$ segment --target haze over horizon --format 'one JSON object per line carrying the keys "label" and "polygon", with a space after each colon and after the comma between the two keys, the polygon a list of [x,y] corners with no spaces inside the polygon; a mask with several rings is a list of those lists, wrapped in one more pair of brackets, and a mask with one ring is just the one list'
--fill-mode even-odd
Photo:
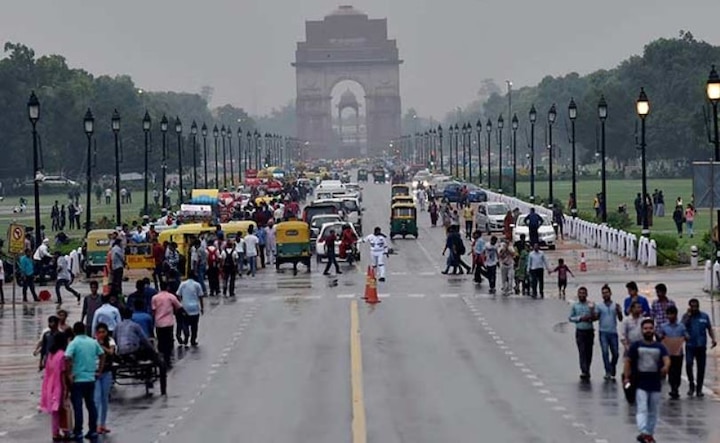
{"label": "haze over horizon", "polygon": [[419,114],[440,119],[449,111],[473,100],[482,80],[490,77],[501,85],[509,78],[516,88],[536,84],[544,77],[614,68],[625,58],[642,52],[643,46],[658,37],[674,38],[682,28],[693,33],[696,39],[720,45],[720,1],[698,0],[691,5],[663,0],[651,4],[613,0],[593,4],[563,0],[547,3],[523,1],[511,9],[501,0],[457,0],[448,4],[426,0],[360,1],[314,0],[303,2],[280,0],[265,2],[207,0],[199,6],[190,0],[128,1],[115,5],[75,1],[38,0],[34,2],[13,2],[0,17],[0,41],[22,43],[33,48],[37,55],[57,54],[65,56],[71,66],[99,75],[130,74],[140,89],[197,92],[206,84],[215,88],[212,105],[234,104],[255,115],[265,114],[295,98],[295,72],[291,66],[297,42],[305,39],[305,20],[319,20],[345,2],[375,18],[387,18],[389,37],[397,40],[401,58],[401,88],[403,111],[413,106]]}

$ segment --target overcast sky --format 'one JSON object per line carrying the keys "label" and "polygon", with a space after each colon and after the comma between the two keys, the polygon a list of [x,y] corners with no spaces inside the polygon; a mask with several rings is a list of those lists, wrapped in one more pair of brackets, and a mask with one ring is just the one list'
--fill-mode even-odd
{"label": "overcast sky", "polygon": [[[130,74],[141,89],[198,92],[203,84],[215,87],[214,105],[229,103],[245,108],[252,113],[264,113],[287,102],[295,96],[293,61],[296,42],[304,39],[304,21],[321,19],[345,0],[126,0],[113,2],[82,0],[4,0],[0,20],[0,40],[27,43],[39,54],[62,53],[72,66],[83,68],[95,74]],[[689,30],[699,39],[720,45],[720,0],[594,0],[513,0],[358,0],[351,4],[374,18],[387,17],[390,37],[397,39],[402,60],[401,85],[403,108],[414,107],[423,115],[443,116],[447,111],[472,100],[482,78],[494,78],[499,85],[510,78],[516,86],[535,84],[546,75],[560,75],[574,70],[583,74],[599,68],[613,67],[626,57],[640,53],[645,43],[659,37],[676,37],[680,29]]]}

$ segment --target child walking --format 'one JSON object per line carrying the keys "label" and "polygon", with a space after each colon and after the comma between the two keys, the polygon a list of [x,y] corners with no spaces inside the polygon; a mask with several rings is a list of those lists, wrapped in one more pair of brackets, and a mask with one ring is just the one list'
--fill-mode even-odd
{"label": "child walking", "polygon": [[561,300],[565,300],[565,291],[567,286],[568,272],[573,278],[575,277],[569,267],[565,264],[564,259],[560,258],[558,261],[558,266],[554,268],[551,272],[558,272],[558,281],[559,297]]}

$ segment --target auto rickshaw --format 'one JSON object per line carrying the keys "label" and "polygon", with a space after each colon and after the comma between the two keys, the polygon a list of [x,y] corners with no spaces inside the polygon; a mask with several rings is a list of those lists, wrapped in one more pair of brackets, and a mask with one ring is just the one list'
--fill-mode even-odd
{"label": "auto rickshaw", "polygon": [[385,170],[381,168],[378,168],[373,170],[373,175],[374,183],[384,183],[386,182],[385,175]]}
{"label": "auto rickshaw", "polygon": [[310,228],[307,223],[293,220],[279,223],[275,225],[276,235],[276,255],[275,260],[276,266],[276,270],[280,270],[280,265],[284,263],[293,263],[293,274],[297,275],[297,267],[298,263],[302,263],[306,266],[309,273],[311,269],[311,257],[312,253],[310,237]]}
{"label": "auto rickshaw", "polygon": [[400,235],[405,239],[407,235],[411,235],[418,239],[417,214],[417,210],[414,204],[402,203],[397,203],[392,206],[391,212],[390,231],[390,236],[391,240],[395,235]]}
{"label": "auto rickshaw", "polygon": [[391,188],[391,198],[402,195],[406,196],[410,196],[412,195],[410,191],[410,186],[409,186],[405,184],[393,184]]}
{"label": "auto rickshaw", "polygon": [[86,240],[86,249],[84,270],[87,278],[90,278],[92,274],[103,271],[105,266],[108,252],[112,245],[111,235],[117,232],[111,229],[99,229],[89,231]]}
{"label": "auto rickshaw", "polygon": [[358,170],[357,175],[357,182],[367,182],[368,180],[368,172],[366,169],[362,169],[362,168]]}

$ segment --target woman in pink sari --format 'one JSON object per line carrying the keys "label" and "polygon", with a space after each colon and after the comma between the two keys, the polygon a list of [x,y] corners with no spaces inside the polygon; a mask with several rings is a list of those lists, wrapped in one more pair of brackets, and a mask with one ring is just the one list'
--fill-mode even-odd
{"label": "woman in pink sari", "polygon": [[64,441],[64,437],[60,434],[61,420],[61,415],[64,409],[64,401],[68,394],[68,378],[66,368],[65,354],[64,352],[67,346],[67,336],[63,333],[56,333],[53,338],[48,357],[45,366],[40,403],[40,409],[44,412],[51,414],[52,434],[53,441]]}

